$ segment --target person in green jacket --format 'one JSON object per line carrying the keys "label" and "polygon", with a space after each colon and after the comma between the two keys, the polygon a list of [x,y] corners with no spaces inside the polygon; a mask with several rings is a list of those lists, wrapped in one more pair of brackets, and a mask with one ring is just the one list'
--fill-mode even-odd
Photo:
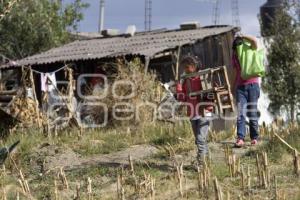
{"label": "person in green jacket", "polygon": [[241,67],[239,59],[237,54],[237,50],[238,46],[242,44],[246,41],[246,42],[250,43],[252,49],[257,51],[258,46],[255,38],[248,36],[239,36],[235,38],[232,46],[233,52],[232,62],[236,72],[235,86],[236,90],[236,98],[238,110],[237,123],[237,140],[235,144],[236,147],[241,147],[245,144],[246,124],[246,118],[249,117],[250,136],[252,145],[256,145],[258,141],[259,134],[258,121],[258,112],[257,105],[260,94],[259,77],[255,77],[247,79],[243,79],[241,76]]}

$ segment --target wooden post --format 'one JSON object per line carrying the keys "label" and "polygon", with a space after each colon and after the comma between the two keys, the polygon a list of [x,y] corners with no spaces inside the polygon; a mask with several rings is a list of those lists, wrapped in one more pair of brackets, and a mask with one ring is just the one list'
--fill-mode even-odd
{"label": "wooden post", "polygon": [[295,149],[294,152],[294,171],[297,176],[299,176],[300,174],[299,169],[300,171],[299,166],[299,158],[298,153]]}
{"label": "wooden post", "polygon": [[144,73],[147,74],[148,72],[150,61],[150,57],[145,57],[145,69]]}
{"label": "wooden post", "polygon": [[180,47],[179,45],[178,50],[176,57],[176,67],[175,76],[175,80],[178,81],[179,75],[179,69],[180,59],[181,49],[181,45]]}
{"label": "wooden post", "polygon": [[68,105],[69,109],[69,118],[71,119],[73,115],[72,110],[73,112],[72,105],[73,107],[72,102],[74,101],[72,101],[74,94],[74,90],[73,92],[74,87],[73,82],[73,70],[69,67],[67,68],[68,74],[68,82],[69,80],[68,89],[68,101],[69,107]]}
{"label": "wooden post", "polygon": [[30,79],[33,95],[33,96],[35,103],[35,109],[37,117],[38,127],[40,128],[42,124],[41,123],[39,108],[39,103],[37,99],[36,92],[35,84],[34,80],[33,73],[31,66],[29,66],[30,74]]}

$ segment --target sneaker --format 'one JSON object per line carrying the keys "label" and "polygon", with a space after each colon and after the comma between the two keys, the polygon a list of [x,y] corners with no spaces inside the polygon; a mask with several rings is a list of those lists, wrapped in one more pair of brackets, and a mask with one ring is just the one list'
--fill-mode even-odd
{"label": "sneaker", "polygon": [[243,146],[244,146],[244,140],[239,138],[239,140],[238,138],[235,144],[235,147],[239,147],[239,148]]}
{"label": "sneaker", "polygon": [[198,160],[199,159],[194,159],[191,163],[191,165],[194,171],[195,169],[196,173],[199,169],[201,171],[203,169],[204,163]]}
{"label": "sneaker", "polygon": [[251,141],[251,145],[254,145],[252,146],[257,145],[258,142],[257,139],[252,139]]}

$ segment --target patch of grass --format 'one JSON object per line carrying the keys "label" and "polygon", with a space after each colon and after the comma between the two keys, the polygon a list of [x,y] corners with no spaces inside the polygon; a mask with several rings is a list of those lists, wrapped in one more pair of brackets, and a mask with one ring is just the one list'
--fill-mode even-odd
{"label": "patch of grass", "polygon": [[187,139],[191,137],[193,137],[193,135],[190,131],[190,126],[187,122],[183,122],[182,121],[183,125],[173,124],[166,125],[162,126],[163,125],[158,126],[150,127],[146,129],[145,136],[146,141],[147,141],[152,144],[161,146],[169,144],[172,145],[177,144],[182,140]]}
{"label": "patch of grass", "polygon": [[95,132],[83,137],[80,142],[78,142],[71,146],[72,149],[76,152],[84,156],[94,155],[99,154],[108,154],[112,152],[119,151],[131,145],[132,144],[127,141],[126,135],[124,138],[124,135],[110,132],[107,133]]}
{"label": "patch of grass", "polygon": [[[266,145],[261,149],[265,151],[268,153],[270,160],[276,163],[281,162],[284,156],[288,154],[292,155],[293,152],[284,144],[277,138],[274,135],[274,138]],[[283,132],[280,134],[288,144],[300,151],[300,138],[299,129],[295,129],[297,130],[290,131],[290,134]]]}
{"label": "patch of grass", "polygon": [[217,163],[219,164],[214,164],[211,166],[212,172],[213,175],[219,178],[218,179],[218,180],[223,181],[225,178],[230,176],[229,171],[229,170],[228,166],[224,163]]}
{"label": "patch of grass", "polygon": [[106,166],[95,166],[91,167],[87,167],[82,169],[73,170],[69,172],[66,172],[67,178],[73,181],[75,181],[79,179],[83,180],[89,178],[87,177],[91,177],[93,178],[105,176],[112,177],[116,177],[117,171],[117,169],[108,167]]}
{"label": "patch of grass", "polygon": [[149,174],[154,177],[161,177],[164,173],[160,170],[156,168],[146,168],[143,166],[139,165],[135,165],[135,174],[140,177],[144,177],[144,173],[147,174]]}

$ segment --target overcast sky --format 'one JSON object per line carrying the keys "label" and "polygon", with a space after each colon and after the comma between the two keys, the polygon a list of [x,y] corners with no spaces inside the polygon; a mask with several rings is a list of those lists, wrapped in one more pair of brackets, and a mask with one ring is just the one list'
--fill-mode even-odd
{"label": "overcast sky", "polygon": [[[212,2],[216,0],[153,0],[153,6],[152,29],[165,28],[171,29],[174,28],[178,28],[180,23],[188,21],[199,21],[203,25],[208,25],[212,24],[212,16],[213,4]],[[136,25],[139,31],[144,30],[144,4],[145,0],[106,0],[105,5],[105,28],[113,28],[120,29],[121,32],[125,32],[127,25]],[[239,0],[240,14],[241,25],[243,33],[255,35],[260,35],[260,31],[258,19],[259,7],[264,4],[267,0]],[[98,30],[99,8],[99,0],[82,0],[89,3],[90,7],[84,11],[85,18],[79,25],[79,31],[88,32],[95,32]],[[220,11],[221,11],[220,24],[232,24],[231,4],[231,0],[220,0],[221,4]],[[64,0],[67,2],[73,0]]]}

